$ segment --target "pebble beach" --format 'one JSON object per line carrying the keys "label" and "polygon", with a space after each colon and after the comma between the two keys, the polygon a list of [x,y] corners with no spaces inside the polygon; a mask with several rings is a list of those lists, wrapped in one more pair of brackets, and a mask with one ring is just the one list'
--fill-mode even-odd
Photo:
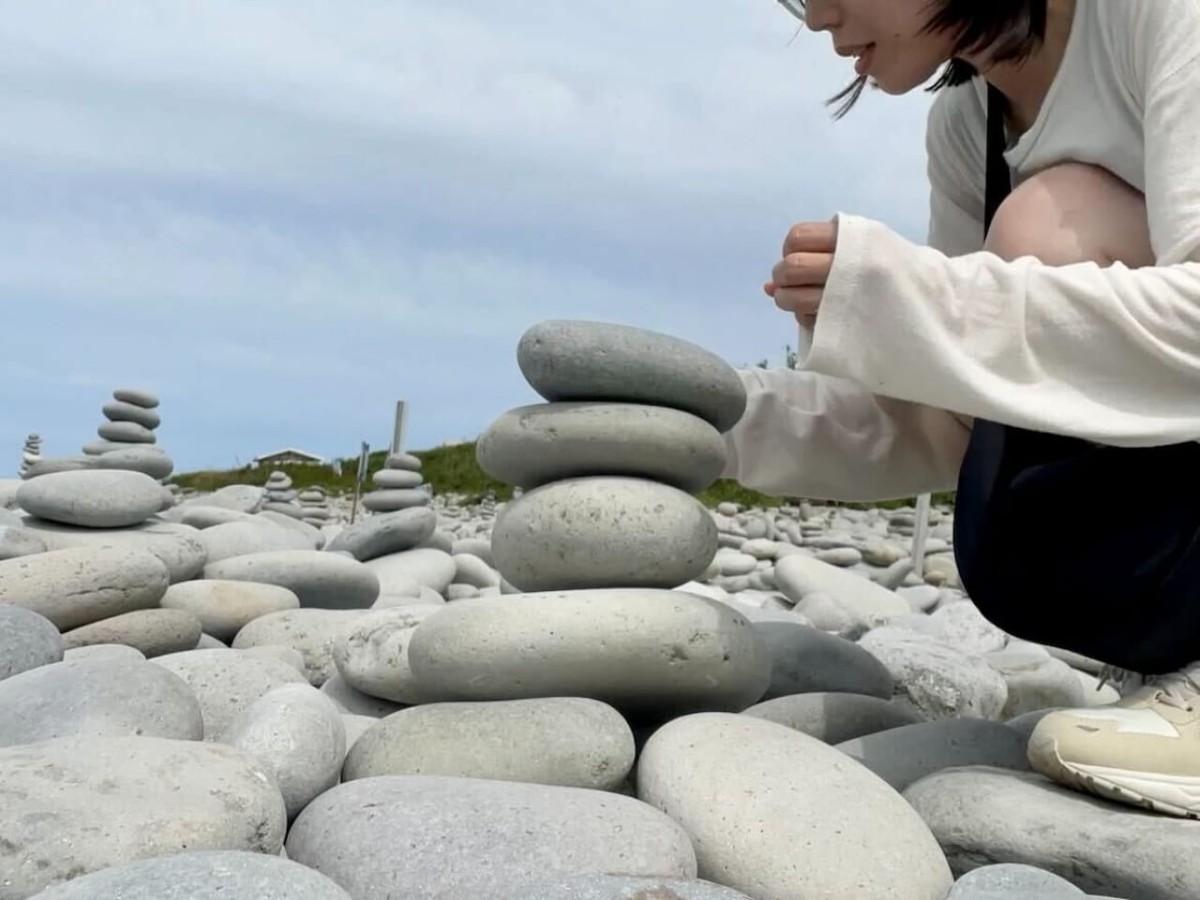
{"label": "pebble beach", "polygon": [[669,335],[605,323],[557,319],[530,327],[515,349],[517,367],[544,402],[500,411],[477,440],[478,463],[490,476],[520,489],[510,502],[474,501],[433,491],[416,456],[398,451],[373,475],[351,524],[349,497],[294,485],[287,475],[199,494],[169,484],[175,465],[155,436],[167,398],[123,387],[103,406],[95,438],[74,455],[56,456],[30,434],[0,485],[0,900],[102,898],[130,900],[739,900],[1186,900],[1200,896],[1200,824],[1076,793],[1030,770],[1025,741],[1047,710],[1116,702],[1098,661],[1010,636],[983,618],[963,588],[953,557],[953,508],[934,506],[915,559],[916,509],[852,509],[807,501],[766,508],[704,505],[695,497],[723,474],[726,432],[739,421],[746,398],[736,371],[713,353]]}

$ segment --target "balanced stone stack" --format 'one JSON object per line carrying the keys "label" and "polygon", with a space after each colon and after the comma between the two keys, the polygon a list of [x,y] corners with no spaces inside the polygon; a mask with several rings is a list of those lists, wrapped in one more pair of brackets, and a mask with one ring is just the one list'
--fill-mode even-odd
{"label": "balanced stone stack", "polygon": [[607,323],[553,321],[531,328],[522,338],[517,352],[521,372],[547,403],[517,408],[501,416],[478,441],[477,454],[481,467],[494,478],[525,490],[499,514],[492,537],[496,567],[517,590],[534,591],[623,587],[674,589],[702,575],[717,551],[717,528],[707,509],[692,495],[708,487],[721,475],[726,459],[722,434],[737,422],[745,408],[745,390],[733,369],[713,354],[676,338]]}
{"label": "balanced stone stack", "polygon": [[422,464],[419,458],[407,453],[394,453],[387,458],[384,468],[374,473],[372,479],[375,489],[363,498],[363,508],[376,513],[385,513],[429,505],[432,499],[431,487],[425,483],[420,471]]}
{"label": "balanced stone stack", "polygon": [[[578,321],[552,321],[533,327],[521,338],[517,356],[522,373],[547,403],[514,409],[500,417],[477,442],[478,463],[491,477],[526,489],[498,513],[490,540],[493,563],[516,595],[458,601],[416,631],[409,655],[419,680],[461,699],[511,700],[537,696],[581,696],[610,702],[633,720],[648,722],[696,710],[740,710],[762,697],[769,679],[769,654],[750,622],[729,607],[679,589],[707,570],[717,549],[717,529],[709,511],[692,495],[716,481],[726,464],[722,434],[740,418],[747,400],[739,377],[721,358],[683,340],[621,325]],[[459,665],[447,665],[455,644]]]}
{"label": "balanced stone stack", "polygon": [[272,471],[265,485],[265,501],[262,509],[282,514],[297,519],[302,519],[306,513],[303,508],[298,502],[298,493],[293,488],[293,481],[287,474],[281,471]]}
{"label": "balanced stone stack", "polygon": [[131,389],[118,389],[113,392],[112,400],[101,408],[106,421],[97,428],[99,440],[87,444],[82,448],[85,457],[93,457],[95,468],[137,471],[161,481],[170,476],[174,466],[168,455],[157,446],[156,430],[162,422],[157,409],[161,401],[156,396],[143,390]]}
{"label": "balanced stone stack", "polygon": [[329,523],[332,514],[328,497],[324,489],[319,486],[314,486],[299,492],[298,500],[302,514],[301,519],[306,523],[319,528]]}
{"label": "balanced stone stack", "polygon": [[28,435],[22,453],[22,460],[18,474],[22,479],[27,478],[31,467],[42,459],[42,439],[37,433]]}

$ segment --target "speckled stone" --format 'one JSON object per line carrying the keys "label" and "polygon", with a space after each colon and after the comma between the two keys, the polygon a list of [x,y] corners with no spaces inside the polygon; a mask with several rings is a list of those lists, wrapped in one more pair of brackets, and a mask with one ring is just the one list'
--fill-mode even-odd
{"label": "speckled stone", "polygon": [[521,407],[503,414],[480,438],[475,449],[479,464],[492,478],[528,489],[563,479],[593,475],[640,477],[664,483],[694,494],[715,482],[725,466],[726,452],[722,436],[712,425],[695,415],[666,407],[635,404],[588,402],[563,402]]}
{"label": "speckled stone", "polygon": [[564,480],[535,489],[506,505],[497,517],[492,534],[492,551],[498,570],[516,589],[527,592],[612,587],[675,588],[702,575],[717,551],[717,527],[702,503],[678,489],[637,478],[595,477]]}

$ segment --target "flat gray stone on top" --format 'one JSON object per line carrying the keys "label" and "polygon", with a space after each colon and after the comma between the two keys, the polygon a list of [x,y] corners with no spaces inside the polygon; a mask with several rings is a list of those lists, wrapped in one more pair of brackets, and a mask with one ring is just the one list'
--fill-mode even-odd
{"label": "flat gray stone on top", "polygon": [[156,606],[168,587],[168,571],[161,561],[146,550],[123,548],[98,547],[57,550],[0,562],[0,599],[5,603],[29,609],[45,617],[61,630],[66,630],[126,612]]}
{"label": "flat gray stone on top", "polygon": [[430,776],[382,776],[340,784],[315,799],[291,826],[286,845],[288,857],[327,875],[357,898],[401,897],[410,898],[488,897],[490,886],[533,876],[620,872],[631,875],[695,878],[696,857],[686,833],[666,815],[630,797],[598,791],[477,779]]}
{"label": "flat gray stone on top", "polygon": [[919,780],[903,794],[943,843],[952,868],[959,875],[991,863],[1021,863],[1052,872],[1087,892],[1142,900],[1178,900],[1200,896],[1200,859],[1194,849],[1200,845],[1200,823],[1147,813],[1139,809],[1108,802],[1052,783],[1041,775],[981,767],[949,769]]}
{"label": "flat gray stone on top", "polygon": [[1069,882],[1052,873],[1027,865],[1006,863],[980,867],[968,872],[957,881],[947,900],[1069,900],[1085,897],[1084,892]]}
{"label": "flat gray stone on top", "polygon": [[1027,741],[1016,731],[999,722],[971,719],[944,719],[902,726],[839,743],[836,748],[862,763],[900,792],[916,781],[937,771],[964,766],[985,765],[1029,771],[1026,749]]}
{"label": "flat gray stone on top", "polygon": [[57,628],[45,617],[23,607],[0,604],[0,682],[26,671],[62,661],[64,652],[63,640]]}
{"label": "flat gray stone on top", "polygon": [[119,737],[140,735],[198,741],[203,735],[201,708],[195,696],[180,678],[144,661],[104,660],[62,661],[30,670],[0,682],[0,746],[27,744],[67,736]]}
{"label": "flat gray stone on top", "polygon": [[527,382],[548,401],[618,401],[671,407],[699,415],[723,433],[729,430],[744,414],[746,402],[745,388],[735,369],[715,354],[695,344],[673,336],[621,324],[576,320],[549,320],[531,327],[521,336],[517,351],[518,365]]}
{"label": "flat gray stone on top", "polygon": [[17,491],[17,501],[21,508],[32,515],[48,521],[91,528],[120,528],[139,524],[157,513],[162,505],[162,488],[156,480],[140,472],[120,470],[85,469],[47,474],[26,481]]}
{"label": "flat gray stone on top", "polygon": [[944,900],[952,884],[951,872],[935,837],[901,796],[871,772],[820,741],[786,727],[744,715],[705,713],[675,719],[654,732],[643,748],[637,768],[637,797],[669,813],[692,838],[701,876],[761,898],[853,898],[859,900]]}
{"label": "flat gray stone on top", "polygon": [[656,715],[714,709],[740,711],[760,699],[770,679],[770,658],[758,634],[746,619],[722,604],[681,592],[646,589],[599,589],[472,598],[448,604],[418,626],[408,646],[408,659],[418,687],[431,700],[500,700],[552,696],[579,696],[602,700],[622,711]]}
{"label": "flat gray stone on top", "polygon": [[695,498],[675,488],[642,479],[604,476],[570,479],[538,487],[506,505],[497,516],[492,533],[492,549],[497,568],[508,583],[525,592],[613,587],[675,588],[702,575],[717,551],[717,528],[706,508]]}
{"label": "flat gray stone on top", "polygon": [[349,894],[331,880],[307,867],[280,857],[245,851],[198,851],[135,861],[71,879],[37,894],[37,900],[97,900],[103,898],[126,900],[352,900]]}
{"label": "flat gray stone on top", "polygon": [[488,900],[751,900],[744,893],[706,881],[656,878],[641,878],[618,875],[593,874],[534,878],[513,881],[500,885],[489,886]]}
{"label": "flat gray stone on top", "polygon": [[385,461],[385,467],[389,469],[395,469],[411,471],[420,471],[422,468],[422,462],[420,458],[412,454],[404,452],[390,454]]}
{"label": "flat gray stone on top", "polygon": [[377,576],[362,563],[342,555],[313,550],[287,550],[252,554],[230,558],[205,566],[204,579],[244,581],[272,584],[287,588],[296,594],[302,607],[333,609],[360,609],[369,607],[380,594],[380,585]]}
{"label": "flat gray stone on top", "polygon": [[616,709],[598,701],[575,697],[556,697],[502,702],[426,704],[397,712],[379,721],[362,736],[347,756],[342,776],[344,781],[383,775],[445,775],[614,791],[627,777],[635,759],[634,734]]}
{"label": "flat gray stone on top", "polygon": [[795,729],[830,744],[836,744],[856,738],[923,721],[917,713],[910,708],[870,695],[835,692],[816,692],[777,697],[761,702],[742,711],[742,714],[764,719]]}
{"label": "flat gray stone on top", "polygon": [[67,738],[0,750],[0,833],[6,837],[0,844],[0,896],[6,900],[31,897],[40,890],[70,878],[134,860],[192,850],[245,850],[275,855],[281,847],[285,828],[285,809],[279,790],[261,764],[241,751],[225,746],[151,737]]}
{"label": "flat gray stone on top", "polygon": [[114,400],[149,409],[157,408],[160,404],[160,400],[157,395],[143,389],[131,388],[122,388],[114,390],[113,395]]}
{"label": "flat gray stone on top", "polygon": [[433,534],[437,524],[437,513],[426,505],[368,517],[346,527],[327,543],[325,548],[326,552],[347,551],[356,559],[363,562],[380,557],[414,548]]}
{"label": "flat gray stone on top", "polygon": [[501,415],[477,441],[477,460],[486,473],[504,483],[529,488],[567,478],[600,475],[639,477],[666,483],[690,493],[701,491],[716,481],[725,467],[726,453],[723,437],[712,425],[695,415],[668,407],[626,403],[583,402],[561,402],[519,407]]}

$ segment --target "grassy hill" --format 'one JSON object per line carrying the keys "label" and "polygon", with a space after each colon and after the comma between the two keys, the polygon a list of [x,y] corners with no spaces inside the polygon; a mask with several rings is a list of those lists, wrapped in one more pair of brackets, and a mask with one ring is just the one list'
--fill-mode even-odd
{"label": "grassy hill", "polygon": [[[168,481],[186,489],[209,492],[233,484],[263,485],[273,470],[287,472],[297,490],[312,486],[321,486],[332,494],[349,494],[353,492],[358,458],[341,459],[341,475],[330,466],[296,465],[256,468],[247,467],[222,471],[206,471],[176,474]],[[476,463],[475,444],[471,442],[411,453],[422,460],[422,474],[438,494],[457,494],[475,502],[490,493],[500,500],[510,499],[513,488],[489,477]],[[784,498],[772,497],[745,488],[733,481],[723,479],[698,496],[710,508],[725,500],[756,507],[778,506]],[[372,473],[383,467],[388,453],[381,451],[370,454],[368,472]],[[852,506],[874,506],[895,507],[913,504],[914,499],[876,504],[845,504]],[[953,494],[935,495],[935,502],[946,505],[953,502]]]}

